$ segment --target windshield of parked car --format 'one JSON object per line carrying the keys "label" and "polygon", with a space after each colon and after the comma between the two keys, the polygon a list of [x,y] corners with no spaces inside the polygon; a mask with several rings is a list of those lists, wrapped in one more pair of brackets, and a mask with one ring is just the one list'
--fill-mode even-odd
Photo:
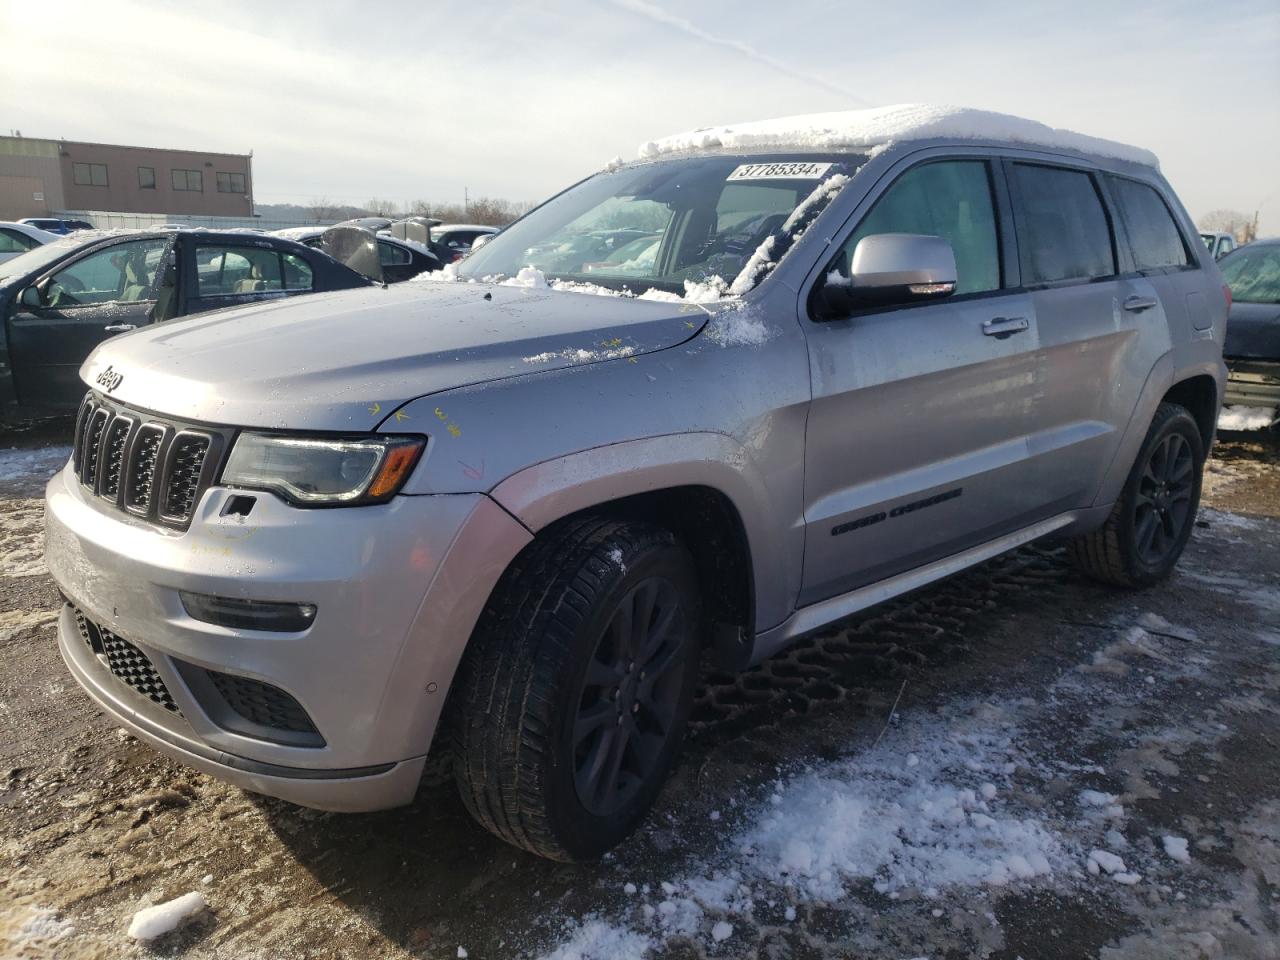
{"label": "windshield of parked car", "polygon": [[733,282],[769,237],[779,241],[769,248],[774,261],[787,250],[786,233],[805,227],[866,158],[846,155],[701,156],[627,165],[598,174],[548,201],[477,249],[458,265],[458,275],[470,280],[515,278],[523,268],[535,268],[549,280],[569,280],[640,293],[650,289],[683,294],[686,283]]}
{"label": "windshield of parked car", "polygon": [[96,238],[85,232],[73,234],[34,248],[21,255],[0,263],[0,283],[35,273],[72,251]]}
{"label": "windshield of parked car", "polygon": [[1280,243],[1239,248],[1218,262],[1219,267],[1232,293],[1232,300],[1238,302],[1280,303]]}

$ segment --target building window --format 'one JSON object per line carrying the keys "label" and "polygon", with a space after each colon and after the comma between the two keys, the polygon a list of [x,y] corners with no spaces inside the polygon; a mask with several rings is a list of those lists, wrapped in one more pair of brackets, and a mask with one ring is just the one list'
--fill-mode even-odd
{"label": "building window", "polygon": [[245,193],[245,176],[241,173],[217,172],[216,176],[217,186],[217,191],[223,193]]}
{"label": "building window", "polygon": [[146,166],[138,166],[138,184],[141,189],[155,189],[156,185],[155,168]]}
{"label": "building window", "polygon": [[203,192],[202,172],[197,170],[172,169],[171,174],[171,180],[173,191]]}
{"label": "building window", "polygon": [[108,186],[107,169],[105,164],[74,162],[73,167],[73,181],[77,185]]}

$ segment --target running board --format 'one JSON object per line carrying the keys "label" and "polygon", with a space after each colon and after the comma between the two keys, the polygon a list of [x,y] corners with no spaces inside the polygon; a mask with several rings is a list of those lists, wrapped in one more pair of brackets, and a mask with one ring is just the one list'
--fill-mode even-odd
{"label": "running board", "polygon": [[843,618],[946,577],[1040,538],[1075,522],[1078,513],[1071,511],[1037,523],[1012,533],[926,565],[825,600],[798,609],[784,622],[769,630],[757,635],[749,663],[754,664],[763,661],[796,639]]}

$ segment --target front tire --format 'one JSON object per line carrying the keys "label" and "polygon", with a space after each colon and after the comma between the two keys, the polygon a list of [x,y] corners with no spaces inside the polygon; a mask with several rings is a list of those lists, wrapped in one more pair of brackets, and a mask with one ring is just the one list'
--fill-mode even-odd
{"label": "front tire", "polygon": [[1076,566],[1092,578],[1115,585],[1134,588],[1149,586],[1167,577],[1176,564],[1190,536],[1200,499],[1205,453],[1198,426],[1189,412],[1177,404],[1161,403],[1122,492],[1103,527],[1071,541],[1071,554]]}
{"label": "front tire", "polygon": [[553,860],[575,861],[596,858],[631,834],[656,799],[678,749],[692,702],[699,656],[699,600],[696,572],[688,551],[666,530],[643,522],[590,518],[570,522],[541,536],[520,555],[504,576],[480,620],[460,670],[454,745],[455,775],[464,804],[483,826],[512,844]]}

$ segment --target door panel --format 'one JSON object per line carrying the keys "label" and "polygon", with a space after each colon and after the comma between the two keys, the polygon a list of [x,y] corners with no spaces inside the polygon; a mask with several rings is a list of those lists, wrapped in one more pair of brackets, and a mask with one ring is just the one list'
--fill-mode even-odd
{"label": "door panel", "polygon": [[96,250],[58,268],[35,284],[45,302],[39,307],[25,307],[15,303],[8,321],[10,349],[19,403],[31,406],[76,406],[86,389],[77,374],[82,363],[98,342],[150,322],[156,276],[170,241],[161,238],[120,243]]}
{"label": "door panel", "polygon": [[[809,335],[814,392],[806,438],[805,515],[807,535],[801,604],[815,602],[977,544],[1047,515],[1042,493],[1033,485],[1035,455],[1073,439],[1035,431],[1044,388],[1034,304],[1027,293],[1010,294],[931,304],[812,326]],[[983,324],[995,318],[1024,318],[1025,330],[1001,339],[983,334]]]}

